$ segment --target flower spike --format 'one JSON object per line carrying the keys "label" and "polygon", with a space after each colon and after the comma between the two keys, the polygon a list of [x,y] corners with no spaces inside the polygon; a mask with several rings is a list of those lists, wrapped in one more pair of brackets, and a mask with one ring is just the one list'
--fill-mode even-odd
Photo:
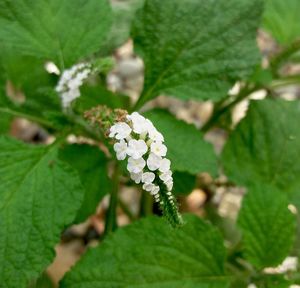
{"label": "flower spike", "polygon": [[164,142],[164,137],[155,127],[152,122],[141,115],[137,112],[128,115],[127,111],[119,109],[112,110],[104,106],[98,106],[85,113],[85,117],[93,124],[98,124],[107,137],[112,139],[114,152],[116,153],[116,158],[121,161],[126,159],[127,163],[127,169],[132,180],[137,184],[142,185],[143,190],[150,193],[158,204],[164,215],[172,226],[176,227],[183,224],[182,218],[178,210],[176,199],[172,194],[173,182],[171,167],[171,161],[165,157],[167,154],[167,148]]}

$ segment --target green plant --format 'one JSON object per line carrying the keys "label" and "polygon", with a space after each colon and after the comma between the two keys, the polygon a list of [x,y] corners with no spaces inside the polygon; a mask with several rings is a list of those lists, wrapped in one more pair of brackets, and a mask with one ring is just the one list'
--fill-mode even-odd
{"label": "green plant", "polygon": [[[298,100],[290,101],[278,98],[277,88],[300,84],[300,74],[285,74],[283,67],[298,63],[300,44],[300,2],[296,0],[130,0],[127,5],[106,0],[0,0],[0,7],[0,221],[0,288],[52,287],[44,272],[55,257],[54,246],[60,241],[61,233],[72,224],[82,222],[95,212],[97,205],[105,195],[110,194],[110,203],[106,212],[104,240],[97,248],[91,248],[65,276],[60,285],[65,288],[170,287],[174,288],[245,287],[252,283],[259,287],[289,287],[300,282],[298,270],[274,274],[266,274],[266,268],[277,266],[288,256],[299,256],[298,214],[294,212],[300,208],[300,120],[300,104]],[[107,90],[105,78],[114,67],[113,51],[130,38],[133,42],[135,52],[144,62],[145,69],[143,89],[137,101],[132,104],[126,96]],[[164,109],[145,110],[145,104],[163,94],[183,100],[210,100],[214,102],[212,117],[200,129],[177,118]],[[236,223],[230,223],[218,214],[212,198],[216,189],[206,187],[204,182],[198,183],[195,178],[204,172],[210,175],[217,186],[217,176],[223,172],[228,178],[227,186],[244,186],[247,191]],[[24,118],[39,125],[56,139],[51,145],[29,145],[8,136],[9,127],[15,117]],[[141,180],[144,184],[143,188],[153,194],[165,217],[153,216],[153,198],[141,190],[141,212],[137,218],[119,198],[119,186],[137,185]],[[208,192],[204,219],[191,215],[180,215],[175,197],[189,194],[197,186]],[[262,65],[262,56],[256,44],[258,28],[268,31],[278,43],[278,49],[271,55],[263,56],[269,65]],[[216,155],[212,146],[204,139],[204,135],[216,127],[224,130],[230,134],[220,157]],[[252,101],[244,119],[236,126],[230,117],[232,109],[245,100]],[[146,161],[133,164],[143,166],[139,171],[121,162],[128,156],[135,160],[150,157],[152,152],[157,156],[150,164]],[[124,228],[118,228],[116,211],[119,204],[133,223]],[[267,95],[265,100],[250,100],[251,94],[264,89]],[[70,134],[87,139],[84,143],[70,144],[67,139]],[[21,102],[12,97],[9,86],[26,96]],[[45,64],[49,62],[60,70],[60,76],[45,69]],[[237,82],[241,87],[235,96],[228,92]],[[158,161],[164,161],[164,167],[156,166]],[[136,126],[147,122],[147,129]],[[233,238],[233,229],[238,236]]]}

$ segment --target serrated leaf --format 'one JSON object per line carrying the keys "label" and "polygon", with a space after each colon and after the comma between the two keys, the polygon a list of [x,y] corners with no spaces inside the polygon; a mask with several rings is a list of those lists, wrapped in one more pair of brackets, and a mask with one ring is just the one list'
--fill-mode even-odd
{"label": "serrated leaf", "polygon": [[300,37],[300,21],[298,21],[300,17],[300,0],[284,0],[286,1],[278,0],[265,0],[265,8],[263,26],[279,43],[284,44],[289,44]]}
{"label": "serrated leaf", "polygon": [[266,183],[274,186],[286,193],[290,193],[292,198],[300,203],[300,183],[299,179],[300,171],[300,132],[298,123],[300,122],[300,101],[264,100],[262,101],[253,101],[250,106],[247,116],[244,118],[230,137],[225,147],[222,155],[222,159],[225,172],[230,179],[234,181],[239,185],[250,186],[256,183]]}
{"label": "serrated leaf", "polygon": [[54,258],[54,245],[59,242],[60,234],[66,225],[71,223],[80,207],[83,193],[81,184],[78,175],[66,164],[58,160],[56,148],[51,146],[30,146],[9,138],[1,137],[0,142],[0,264],[0,270],[1,288],[20,288],[25,287],[41,273]]}
{"label": "serrated leaf", "polygon": [[59,153],[60,159],[68,163],[73,168],[78,171],[82,183],[85,190],[84,199],[81,207],[74,222],[82,222],[95,212],[97,206],[104,196],[110,192],[110,181],[107,174],[107,163],[105,155],[99,148],[88,145],[73,144],[65,146]]}
{"label": "serrated leaf", "polygon": [[180,229],[172,229],[162,218],[150,217],[119,230],[95,249],[91,249],[63,280],[61,287],[66,288],[121,288],[125,287],[162,288],[223,288],[228,287],[228,279],[225,275],[224,269],[225,251],[220,234],[210,225],[195,216],[185,217],[187,224]]}
{"label": "serrated leaf", "polygon": [[153,110],[145,113],[146,117],[150,119],[161,133],[163,134],[168,151],[167,157],[171,160],[173,170],[195,174],[203,172],[207,172],[213,175],[217,175],[217,159],[213,149],[212,145],[204,141],[201,133],[195,126],[187,124],[184,121],[178,120],[173,116],[167,112],[162,110]]}
{"label": "serrated leaf", "polygon": [[148,0],[136,16],[131,33],[133,38],[136,52],[142,57],[145,63],[145,83],[142,97],[137,106],[141,105],[160,94],[165,94],[184,99],[208,99],[217,100],[224,96],[236,80],[247,78],[252,72],[260,57],[256,45],[256,33],[260,20],[262,9],[262,0],[163,0],[163,6],[160,0]]}
{"label": "serrated leaf", "polygon": [[242,207],[239,216],[238,223],[242,230],[243,236],[243,241],[246,257],[256,268],[261,269],[265,267],[273,267],[279,265],[288,255],[292,247],[296,230],[296,218],[288,209],[288,203],[287,195],[271,186],[265,185],[259,185],[250,189],[244,199]]}
{"label": "serrated leaf", "polygon": [[13,0],[5,0],[0,2],[0,43],[7,49],[15,52],[18,54],[30,55],[53,61],[62,67],[70,65],[82,58],[90,55],[99,49],[109,30],[111,23],[111,10],[107,0],[55,0],[49,1],[45,0],[35,1]]}

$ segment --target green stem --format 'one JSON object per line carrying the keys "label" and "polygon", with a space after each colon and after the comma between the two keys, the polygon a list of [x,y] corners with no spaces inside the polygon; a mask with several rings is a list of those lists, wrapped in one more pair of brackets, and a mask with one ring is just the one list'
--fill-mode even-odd
{"label": "green stem", "polygon": [[285,86],[296,84],[300,85],[300,75],[291,75],[293,76],[289,76],[277,79],[271,83],[269,87],[267,88],[273,89]]}
{"label": "green stem", "polygon": [[55,130],[55,128],[52,124],[52,123],[47,121],[47,120],[34,116],[18,111],[10,109],[11,108],[0,107],[0,112],[4,113],[17,117],[24,118],[28,120],[39,124],[45,127],[50,129]]}
{"label": "green stem", "polygon": [[279,53],[272,58],[270,62],[270,67],[271,69],[273,74],[276,75],[278,74],[278,70],[284,61],[287,59],[299,50],[300,50],[300,39],[297,40],[285,48]]}
{"label": "green stem", "polygon": [[[230,112],[233,107],[245,99],[252,93],[258,89],[258,87],[256,86],[250,88],[249,86],[245,86],[240,92],[237,97],[227,104],[223,106],[224,105],[219,105],[217,104],[216,108],[213,113],[213,114],[206,124],[201,128],[202,132],[206,132],[214,126],[224,114]],[[226,101],[222,100],[221,100],[223,104]],[[228,99],[228,98],[229,97],[225,98]]]}
{"label": "green stem", "polygon": [[119,180],[119,169],[117,163],[115,163],[115,167],[112,179],[112,188],[111,192],[110,197],[109,207],[106,213],[105,226],[104,236],[106,236],[111,233],[117,229],[117,212],[118,200]]}

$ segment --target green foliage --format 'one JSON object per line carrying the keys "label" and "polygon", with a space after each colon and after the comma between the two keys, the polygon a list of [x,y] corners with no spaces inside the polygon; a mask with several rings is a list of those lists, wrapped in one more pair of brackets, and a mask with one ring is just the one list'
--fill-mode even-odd
{"label": "green foliage", "polygon": [[81,209],[77,212],[76,222],[84,222],[88,217],[94,213],[98,204],[105,195],[109,193],[111,186],[110,181],[107,175],[107,163],[105,155],[99,148],[87,145],[72,144],[74,145],[68,145],[61,149],[59,155],[62,160],[68,163],[73,168],[78,171],[82,183],[85,190],[84,198]]}
{"label": "green foliage", "polygon": [[[269,100],[252,101],[246,116],[230,135],[221,156],[222,165],[229,182],[215,179],[203,187],[208,196],[201,212],[213,225],[191,215],[184,217],[184,225],[175,229],[162,218],[147,215],[152,213],[163,214],[172,224],[178,224],[181,219],[171,193],[160,182],[169,175],[157,172],[155,182],[159,187],[160,203],[153,204],[152,197],[142,197],[138,206],[140,214],[132,212],[126,201],[118,199],[120,190],[125,194],[134,181],[128,181],[128,170],[124,161],[118,169],[112,143],[106,136],[107,128],[117,121],[125,119],[126,113],[141,109],[165,138],[174,178],[174,193],[180,202],[196,187],[197,174],[205,172],[215,177],[221,169],[212,145],[205,141],[203,133],[194,126],[177,119],[167,111],[148,108],[156,105],[155,101],[143,107],[150,100],[162,94],[176,97],[182,100],[217,100],[212,116],[202,130],[206,132],[212,127],[229,127],[230,111],[253,92],[263,89],[269,92],[267,98],[277,93],[276,87],[299,82],[299,76],[283,77],[279,68],[289,60],[297,61],[300,33],[299,18],[300,2],[296,0],[113,0],[1,0],[0,5],[0,195],[0,288],[53,287],[44,271],[54,258],[54,247],[59,242],[61,233],[70,225],[84,221],[95,212],[96,207],[105,195],[110,194],[105,220],[105,229],[98,247],[90,250],[65,277],[61,284],[61,288],[129,288],[209,288],[246,287],[250,282],[260,287],[285,287],[298,282],[299,272],[291,272],[280,275],[267,275],[262,269],[280,264],[286,256],[297,254],[300,233],[296,234],[296,219],[288,209],[290,203],[300,208],[300,101]],[[144,88],[136,104],[128,97],[107,90],[105,77],[114,67],[113,50],[128,40],[131,35],[136,53],[144,60]],[[5,136],[14,117],[21,117],[38,124],[57,140],[53,145],[38,146],[28,145]],[[237,223],[234,218],[224,216],[218,203],[219,192],[236,184],[247,188]],[[266,7],[262,26],[285,48],[273,54],[268,69],[260,64],[260,56],[255,42],[264,3]],[[75,98],[81,94],[69,107],[62,107],[61,96],[55,90],[60,76],[48,73],[44,67],[47,61],[54,62],[62,72],[74,64],[85,60],[92,69],[80,70],[83,83],[71,73],[63,75],[68,85],[63,85],[64,97]],[[117,230],[118,204],[133,223]],[[223,98],[237,81],[243,85],[240,93]],[[145,135],[131,132],[130,137],[145,139],[148,157],[150,141]],[[91,144],[68,144],[68,135],[77,135],[80,143]],[[25,96],[22,103],[15,100],[17,94]],[[120,145],[119,158],[126,147]],[[141,216],[146,216],[144,220],[134,221]],[[172,178],[167,185],[172,187]]]}
{"label": "green foliage", "polygon": [[75,213],[81,205],[83,193],[79,177],[72,168],[57,159],[57,150],[55,146],[28,146],[10,138],[0,137],[0,173],[1,177],[0,186],[0,271],[1,287],[5,288],[24,287],[41,273],[54,258],[54,246],[58,241],[63,228],[73,221]]}
{"label": "green foliage", "polygon": [[300,14],[300,1],[296,0],[265,0],[265,10],[264,17],[263,26],[279,43],[284,45],[292,43],[295,40],[300,38],[300,20],[299,22]]}
{"label": "green foliage", "polygon": [[10,0],[6,0],[0,2],[0,43],[6,49],[14,52],[20,54],[30,55],[53,61],[62,67],[70,65],[84,57],[99,50],[101,43],[105,38],[109,30],[112,19],[111,10],[107,0],[54,0],[48,1],[44,0],[38,1]]}
{"label": "green foliage", "polygon": [[222,157],[225,173],[234,181],[240,185],[250,186],[258,183],[267,184],[276,187],[284,193],[288,193],[298,201],[300,200],[300,195],[299,191],[300,183],[299,178],[300,168],[299,164],[300,158],[299,150],[300,146],[300,132],[298,124],[300,120],[299,101],[269,100],[263,101],[253,101],[248,112],[246,117],[232,134],[224,149]]}
{"label": "green foliage", "polygon": [[174,184],[173,193],[176,195],[186,195],[190,193],[192,191],[196,184],[196,178],[195,176],[185,172],[181,172],[175,171],[174,175],[173,173]]}
{"label": "green foliage", "polygon": [[282,191],[278,190],[271,186],[265,185],[259,185],[250,189],[244,199],[242,208],[240,212],[238,223],[242,230],[243,234],[243,240],[246,257],[253,265],[259,269],[266,267],[273,267],[280,264],[289,253],[293,244],[296,228],[296,218],[288,209],[288,205],[289,203],[287,197]]}
{"label": "green foliage", "polygon": [[117,231],[96,249],[91,249],[63,280],[61,287],[66,288],[70,287],[74,288],[78,287],[93,288],[129,287],[174,288],[184,287],[189,288],[228,287],[228,278],[224,271],[225,250],[219,233],[210,225],[204,222],[195,216],[184,217],[187,224],[180,229],[173,229],[162,219],[150,217]]}
{"label": "green foliage", "polygon": [[85,85],[81,89],[81,97],[76,100],[74,107],[79,113],[81,113],[99,105],[105,105],[111,108],[121,108],[127,105],[129,101],[128,97],[124,95],[116,94],[108,90],[104,87],[100,85],[93,86]]}
{"label": "green foliage", "polygon": [[148,0],[135,19],[132,31],[136,52],[143,58],[146,67],[145,74],[145,84],[143,93],[139,103],[141,104],[161,94],[165,94],[184,99],[208,99],[217,100],[224,96],[235,82],[236,80],[248,77],[252,72],[255,65],[259,63],[259,56],[255,41],[255,36],[262,10],[262,1],[258,0],[253,1],[245,0],[222,0],[216,1],[208,0],[165,0],[162,6],[160,0]]}
{"label": "green foliage", "polygon": [[212,145],[204,141],[201,132],[197,130],[194,126],[186,123],[184,121],[178,120],[173,116],[165,111],[161,110],[153,110],[145,113],[145,116],[151,120],[157,128],[164,136],[166,144],[168,148],[168,156],[172,163],[172,168],[176,171],[187,172],[191,174],[196,174],[202,172],[207,172],[213,175],[217,174],[217,160]]}

